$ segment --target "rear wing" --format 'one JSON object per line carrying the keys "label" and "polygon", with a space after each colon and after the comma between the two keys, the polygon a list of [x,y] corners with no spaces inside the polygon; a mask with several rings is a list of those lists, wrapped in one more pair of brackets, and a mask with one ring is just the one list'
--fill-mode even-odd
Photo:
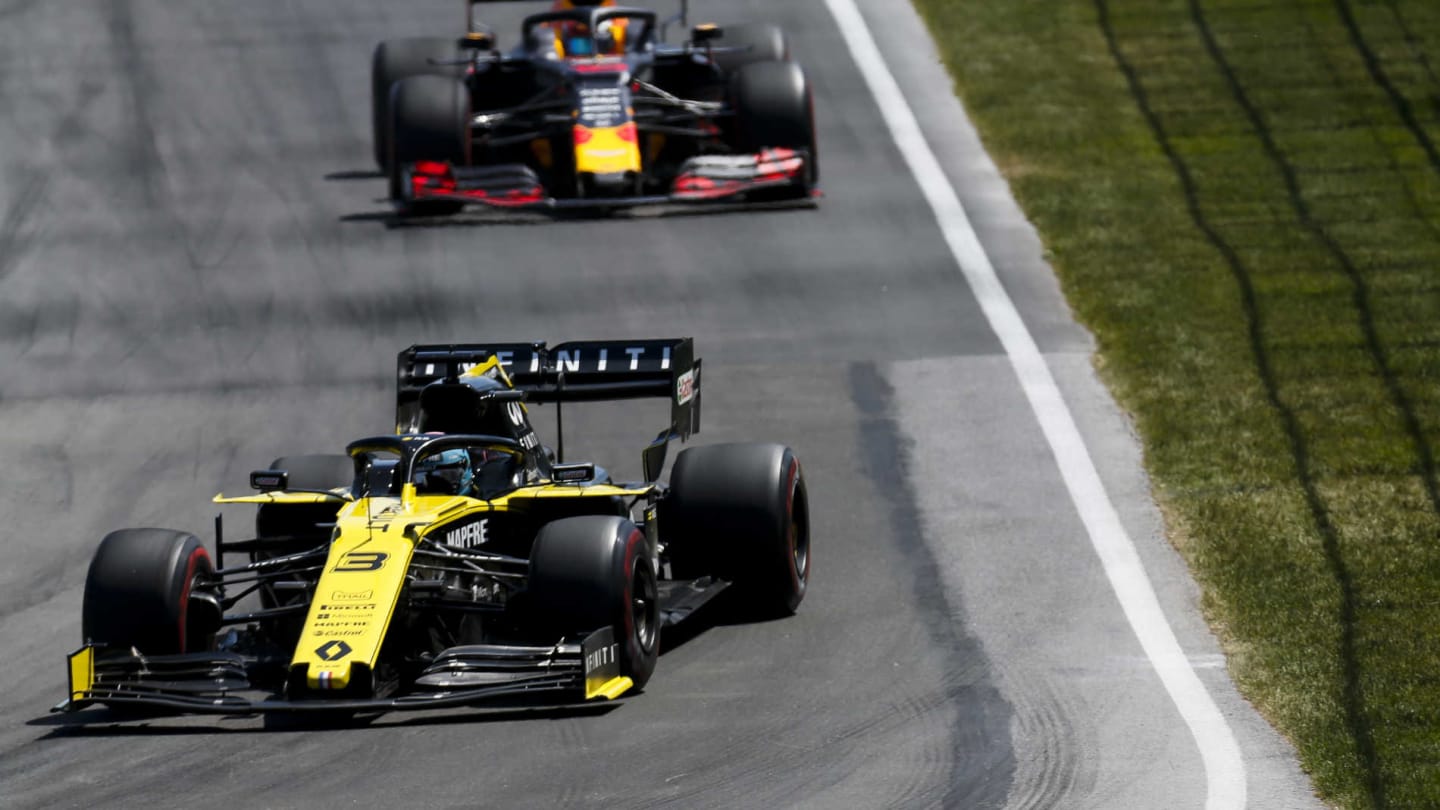
{"label": "rear wing", "polygon": [[670,400],[670,424],[646,450],[646,480],[655,480],[663,463],[665,443],[673,439],[685,440],[700,430],[700,359],[694,356],[693,338],[686,338],[609,341],[572,341],[548,347],[544,342],[516,343],[416,345],[399,352],[397,363],[397,432],[417,423],[420,393],[426,385],[439,381],[457,381],[466,371],[495,357],[501,363],[514,388],[526,392],[527,401],[542,403],[602,401],[663,397]]}
{"label": "rear wing", "polygon": [[[499,2],[505,2],[509,0],[465,0],[466,12],[466,31],[476,31],[478,26],[483,28],[483,24],[478,17],[476,7]],[[678,11],[670,17],[660,21],[659,25],[662,33],[670,24],[678,22],[682,28],[689,28],[689,17],[688,12],[689,0],[680,0]]]}

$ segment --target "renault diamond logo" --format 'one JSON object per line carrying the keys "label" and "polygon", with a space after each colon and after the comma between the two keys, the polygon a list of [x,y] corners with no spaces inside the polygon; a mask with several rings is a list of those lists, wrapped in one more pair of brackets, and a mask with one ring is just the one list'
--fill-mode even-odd
{"label": "renault diamond logo", "polygon": [[315,654],[323,661],[336,661],[343,658],[352,652],[352,648],[345,642],[341,640],[331,640],[315,650]]}

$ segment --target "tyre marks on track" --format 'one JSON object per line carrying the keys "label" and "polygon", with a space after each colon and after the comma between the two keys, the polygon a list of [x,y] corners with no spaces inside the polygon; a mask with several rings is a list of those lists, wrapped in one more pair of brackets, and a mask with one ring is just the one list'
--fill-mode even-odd
{"label": "tyre marks on track", "polygon": [[[47,167],[30,165],[23,168],[19,180],[12,185],[19,187],[0,222],[0,284],[14,270],[44,234],[44,227],[27,229],[27,225],[43,207],[47,199],[53,175]],[[106,84],[94,78],[83,81],[79,86],[76,100],[47,133],[44,140],[61,150],[71,147],[79,140],[92,102],[105,91]]]}
{"label": "tyre marks on track", "polygon": [[[0,442],[5,457],[13,459],[3,502],[22,504],[32,510],[41,510],[57,517],[33,528],[24,517],[12,517],[7,523],[10,530],[24,527],[25,531],[6,538],[8,551],[13,554],[19,546],[53,546],[51,532],[64,530],[68,515],[74,511],[76,491],[73,459],[63,442],[11,449],[8,441]],[[91,549],[87,546],[45,558],[38,568],[29,568],[19,576],[0,574],[0,620],[47,600],[66,587],[65,575],[73,565],[88,561]]]}
{"label": "tyre marks on track", "polygon": [[951,603],[935,557],[926,542],[919,509],[907,475],[909,444],[894,416],[894,390],[874,363],[852,363],[849,374],[850,394],[860,420],[857,440],[866,478],[876,493],[882,493],[889,506],[887,520],[913,582],[914,601],[932,645],[941,653],[946,664],[946,681],[936,694],[944,698],[934,711],[948,710],[955,753],[984,751],[995,759],[982,767],[967,763],[964,773],[986,773],[995,777],[980,784],[964,784],[952,779],[942,805],[950,807],[1002,807],[1016,771],[1015,752],[1008,742],[1012,709],[995,685],[980,641],[964,632],[964,608]]}
{"label": "tyre marks on track", "polygon": [[1075,713],[1064,696],[1065,690],[1055,688],[1049,680],[1010,668],[1003,673],[1007,694],[1025,696],[1014,706],[1016,735],[1032,743],[1026,747],[1027,757],[1019,763],[1015,786],[1007,801],[1006,810],[1039,810],[1080,805],[1088,797],[1093,799],[1095,786],[1094,762],[1084,769],[1075,755],[1076,751],[1094,750],[1096,746],[1093,733],[1071,719]]}
{"label": "tyre marks on track", "polygon": [[[966,685],[968,673],[959,672],[918,688],[911,682],[898,683],[890,693],[856,697],[864,706],[850,721],[832,726],[822,738],[801,740],[794,735],[794,716],[827,711],[827,704],[819,700],[769,714],[758,724],[748,717],[743,732],[713,752],[709,762],[686,772],[664,774],[653,782],[673,786],[673,791],[634,806],[699,808],[816,806],[913,808],[928,807],[1001,808],[1010,782],[1008,771],[987,771],[982,763],[960,762],[953,731],[957,692],[974,688]],[[1004,748],[1007,735],[988,741]],[[963,723],[976,723],[979,715],[963,717]]]}
{"label": "tyre marks on track", "polygon": [[164,184],[166,166],[160,151],[158,116],[153,103],[160,83],[145,58],[145,50],[137,33],[135,5],[131,0],[116,0],[105,4],[106,27],[118,61],[116,74],[124,83],[126,106],[130,113],[133,137],[126,139],[122,161],[141,178],[140,190],[147,207],[174,215]]}
{"label": "tyre marks on track", "polygon": [[24,227],[44,199],[48,183],[48,177],[44,172],[31,170],[24,176],[0,226],[0,283],[19,265],[22,258],[28,253],[36,238],[36,234],[26,232]]}

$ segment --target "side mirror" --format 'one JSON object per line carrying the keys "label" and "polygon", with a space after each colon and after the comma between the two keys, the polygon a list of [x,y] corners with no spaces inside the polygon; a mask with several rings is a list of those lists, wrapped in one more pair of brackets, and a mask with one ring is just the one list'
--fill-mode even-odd
{"label": "side mirror", "polygon": [[492,50],[495,45],[495,39],[492,31],[476,30],[468,33],[457,41],[457,47],[463,50],[480,51]]}
{"label": "side mirror", "polygon": [[712,41],[719,38],[723,35],[723,29],[719,26],[713,23],[703,23],[697,25],[692,29],[691,36],[692,42],[697,45]]}
{"label": "side mirror", "polygon": [[250,484],[253,489],[263,492],[284,491],[288,485],[288,472],[280,470],[263,470],[250,473]]}
{"label": "side mirror", "polygon": [[577,483],[591,481],[596,477],[596,469],[594,463],[578,463],[574,464],[554,465],[551,472],[552,479],[557,483]]}

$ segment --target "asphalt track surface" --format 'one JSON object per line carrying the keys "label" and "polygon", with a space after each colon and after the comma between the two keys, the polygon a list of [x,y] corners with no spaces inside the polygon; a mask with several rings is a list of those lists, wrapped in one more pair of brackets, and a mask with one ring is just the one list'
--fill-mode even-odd
{"label": "asphalt track surface", "polygon": [[[369,159],[368,58],[381,38],[458,31],[458,1],[184,3],[0,0],[0,515],[0,807],[257,806],[1203,808],[1206,782],[1196,745],[1125,620],[1010,366],[976,305],[822,0],[695,2],[694,17],[722,22],[763,19],[784,25],[815,87],[825,201],[816,209],[554,221],[543,216],[479,216],[444,225],[391,227]],[[256,718],[195,717],[89,723],[46,713],[64,694],[63,655],[79,643],[80,590],[93,546],[113,527],[159,525],[209,534],[214,491],[243,488],[246,473],[283,454],[330,451],[391,426],[394,352],[412,342],[601,338],[694,335],[705,362],[703,442],[755,438],[792,444],[806,466],[816,530],[813,586],[797,617],[763,624],[710,623],[670,643],[646,692],[604,714],[496,717],[469,710],[384,716],[348,729],[275,728]],[[1061,388],[1183,648],[1241,744],[1251,808],[1318,808],[1290,750],[1236,694],[1198,611],[1196,590],[1162,535],[1129,426],[1092,375],[1090,338],[1072,322],[1035,238],[976,142],[911,8],[900,0],[865,3],[872,32]],[[598,459],[622,477],[638,476],[638,449],[661,424],[664,408],[626,405],[567,411],[568,455]],[[504,36],[533,4],[499,4],[490,16]]]}

